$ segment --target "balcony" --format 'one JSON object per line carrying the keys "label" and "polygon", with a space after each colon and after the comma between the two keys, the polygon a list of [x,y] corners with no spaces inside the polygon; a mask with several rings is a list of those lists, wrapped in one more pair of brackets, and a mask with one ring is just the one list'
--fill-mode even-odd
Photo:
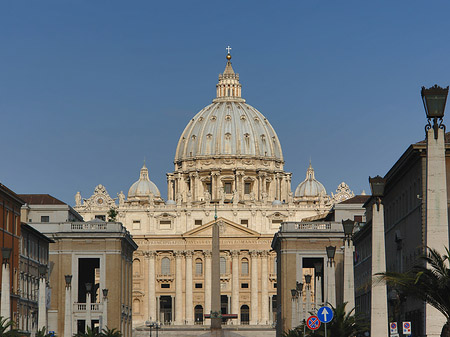
{"label": "balcony", "polygon": [[171,282],[175,279],[174,278],[173,274],[157,274],[157,276],[156,277],[158,282]]}
{"label": "balcony", "polygon": [[[74,303],[73,306],[73,313],[85,313],[87,310],[87,304],[85,303]],[[103,310],[103,304],[101,303],[91,303],[91,312],[102,312]]]}

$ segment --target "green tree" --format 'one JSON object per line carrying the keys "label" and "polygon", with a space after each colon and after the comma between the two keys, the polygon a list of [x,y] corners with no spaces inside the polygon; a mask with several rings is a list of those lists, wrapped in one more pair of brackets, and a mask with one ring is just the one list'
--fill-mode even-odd
{"label": "green tree", "polygon": [[110,329],[106,326],[105,329],[102,330],[101,335],[103,337],[122,337],[122,335],[120,331],[114,328]]}
{"label": "green tree", "polygon": [[0,337],[14,337],[19,336],[18,330],[14,328],[14,322],[8,318],[3,318],[5,317],[0,316]]}
{"label": "green tree", "polygon": [[110,209],[108,212],[108,221],[113,222],[117,221],[116,220],[117,214],[118,214],[116,210],[117,209],[111,208]]}
{"label": "green tree", "polygon": [[73,336],[76,337],[102,337],[102,335],[98,330],[97,328],[91,329],[88,325],[85,332],[79,332]]}
{"label": "green tree", "polygon": [[396,288],[407,296],[419,299],[429,304],[435,308],[445,316],[446,322],[441,331],[441,337],[450,337],[450,271],[448,267],[450,256],[448,248],[445,249],[446,253],[442,255],[434,249],[428,247],[426,255],[420,257],[421,263],[416,264],[412,269],[404,273],[388,272],[378,274],[381,280],[385,281],[390,285]]}

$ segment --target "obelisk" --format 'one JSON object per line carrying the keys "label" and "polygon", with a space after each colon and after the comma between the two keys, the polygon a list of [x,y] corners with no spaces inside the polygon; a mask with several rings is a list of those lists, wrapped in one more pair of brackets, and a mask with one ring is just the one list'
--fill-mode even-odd
{"label": "obelisk", "polygon": [[211,282],[211,336],[218,337],[222,337],[223,333],[221,324],[222,320],[221,318],[220,291],[220,248],[219,229],[219,225],[217,221],[217,210],[215,213],[215,220],[212,227],[212,253],[211,257],[212,261]]}

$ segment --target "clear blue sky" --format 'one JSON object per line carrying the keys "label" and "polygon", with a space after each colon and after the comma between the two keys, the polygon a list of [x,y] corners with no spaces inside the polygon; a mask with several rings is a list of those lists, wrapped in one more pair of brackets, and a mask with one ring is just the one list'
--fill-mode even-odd
{"label": "clear blue sky", "polygon": [[449,0],[425,1],[249,1],[126,1],[98,0],[46,1],[0,1],[0,132],[1,148],[0,181],[18,193],[48,193],[72,205],[76,191],[89,198],[97,184],[104,184],[113,198],[122,189],[125,193],[138,176],[145,157],[151,178],[166,197],[166,172],[173,171],[173,159],[179,136],[190,119],[214,98],[218,74],[225,68],[225,46],[232,46],[233,67],[240,74],[244,98],[267,117],[275,129],[282,144],[287,171],[293,172],[293,188],[304,179],[310,157],[317,177],[324,184],[328,193],[334,192],[339,182],[346,181],[356,193],[369,190],[367,179],[369,175],[384,175],[409,145],[424,138],[425,115],[420,97],[420,87],[438,84],[446,87],[450,82],[450,4]]}

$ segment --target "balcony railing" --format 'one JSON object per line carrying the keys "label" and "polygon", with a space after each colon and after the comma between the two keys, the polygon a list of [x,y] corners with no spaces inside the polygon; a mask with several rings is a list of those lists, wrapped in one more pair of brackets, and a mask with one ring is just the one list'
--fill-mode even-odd
{"label": "balcony railing", "polygon": [[[79,312],[86,312],[87,310],[87,304],[85,303],[74,303],[73,306],[73,311],[74,313]],[[103,304],[101,303],[91,303],[91,311],[94,312],[99,312],[103,311]]]}

